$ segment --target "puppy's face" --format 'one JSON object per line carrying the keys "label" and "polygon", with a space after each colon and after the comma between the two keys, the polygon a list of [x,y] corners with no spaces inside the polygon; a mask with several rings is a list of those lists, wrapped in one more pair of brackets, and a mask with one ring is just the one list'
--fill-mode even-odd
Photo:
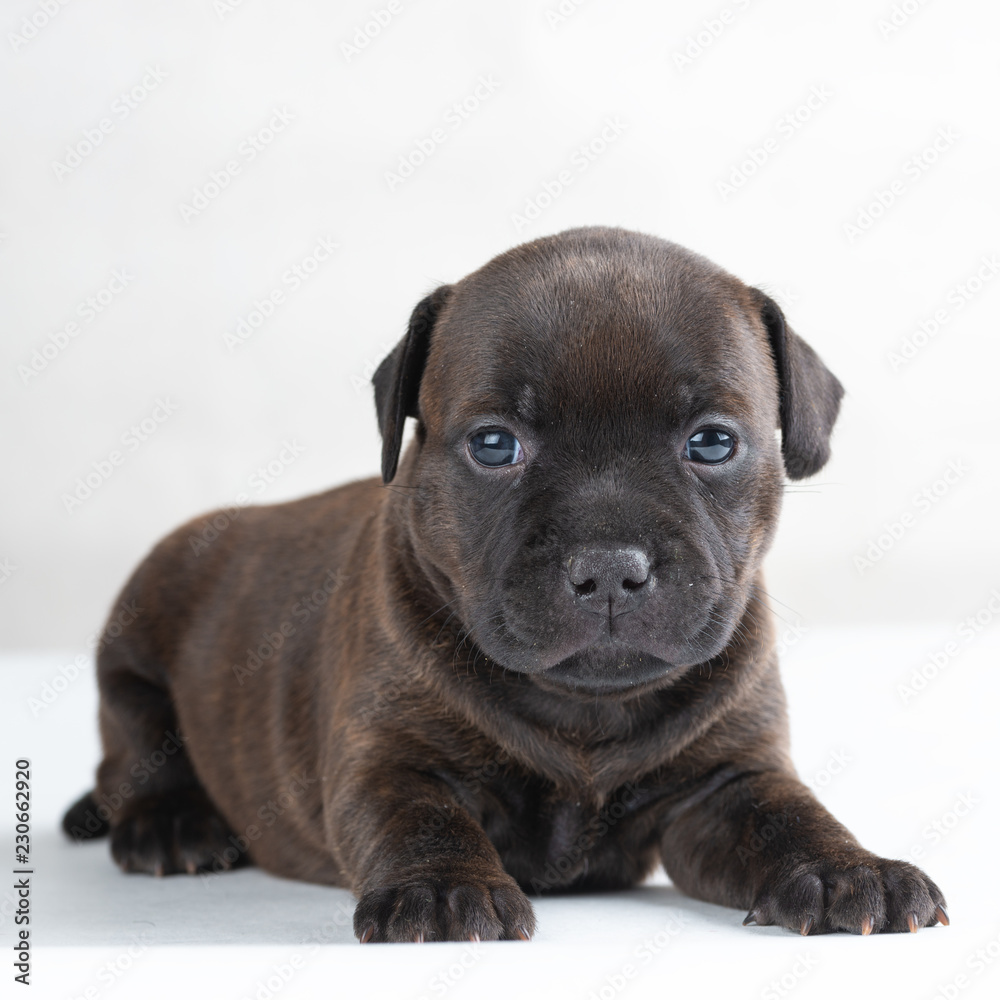
{"label": "puppy's face", "polygon": [[[424,302],[425,312],[375,378],[380,407],[419,415],[418,434],[402,473],[413,492],[408,514],[417,561],[477,649],[499,665],[572,688],[612,692],[663,682],[723,651],[743,615],[760,559],[771,540],[781,502],[784,467],[776,430],[781,425],[782,367],[792,340],[772,302],[714,266],[672,244],[616,230],[578,230],[516,248]],[[832,424],[840,387],[822,365],[833,400]],[[382,422],[387,445],[396,434]],[[785,342],[774,345],[776,323]]]}

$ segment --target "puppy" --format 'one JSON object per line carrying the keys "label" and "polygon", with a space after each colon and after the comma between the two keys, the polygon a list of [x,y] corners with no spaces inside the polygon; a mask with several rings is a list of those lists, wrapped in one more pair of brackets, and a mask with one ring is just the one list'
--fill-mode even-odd
{"label": "puppy", "polygon": [[[633,887],[661,861],[675,885],[693,897],[749,911],[746,921],[800,931],[897,932],[948,922],[942,893],[917,867],[870,854],[815,799],[793,770],[771,617],[761,598],[761,562],[774,536],[786,476],[799,480],[823,468],[843,388],[767,296],[678,245],[618,229],[584,228],[521,245],[418,303],[406,334],[372,379],[382,440],[382,475],[295,502],[209,514],[178,529],[151,551],[119,598],[141,610],[126,631],[107,629],[98,662],[103,753],[95,789],[70,808],[63,827],[77,839],[110,831],[112,855],[126,872],[200,872],[250,861],[280,875],[350,888],[358,896],[354,929],[361,942],[531,938],[536,922],[526,893]],[[400,458],[406,418],[417,418],[414,439]]]}

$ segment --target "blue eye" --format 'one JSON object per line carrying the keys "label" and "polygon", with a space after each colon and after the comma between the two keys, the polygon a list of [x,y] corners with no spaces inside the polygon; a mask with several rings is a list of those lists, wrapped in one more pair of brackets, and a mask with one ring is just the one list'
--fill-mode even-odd
{"label": "blue eye", "polygon": [[469,442],[469,450],[475,460],[481,465],[491,468],[513,465],[521,461],[523,456],[520,443],[511,433],[501,430],[480,431],[472,436]]}
{"label": "blue eye", "polygon": [[721,464],[731,457],[735,449],[735,440],[730,434],[718,428],[708,428],[692,435],[686,443],[685,454],[687,458],[698,463],[714,465]]}

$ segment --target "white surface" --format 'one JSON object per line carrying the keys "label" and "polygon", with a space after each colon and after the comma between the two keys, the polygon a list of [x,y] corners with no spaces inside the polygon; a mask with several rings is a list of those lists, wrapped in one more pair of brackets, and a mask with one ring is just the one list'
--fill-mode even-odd
{"label": "white surface", "polygon": [[[70,2],[23,47],[9,42],[41,0],[11,0],[1,11],[0,324],[0,650],[0,731],[5,761],[32,757],[37,860],[33,996],[105,998],[327,996],[775,997],[995,997],[1000,989],[997,962],[977,973],[977,948],[1000,950],[996,865],[997,670],[1000,573],[995,438],[998,282],[988,281],[958,309],[952,297],[997,246],[999,138],[996,128],[998,6],[988,0],[924,3],[884,37],[878,22],[909,3],[691,2],[585,0],[562,23],[549,24],[558,0],[401,0],[401,11],[361,54],[346,60],[340,48],[385,0]],[[395,946],[324,945],[279,989],[265,979],[300,954],[300,942],[349,905],[346,894],[243,872],[212,881],[123,877],[109,861],[106,843],[74,848],[54,833],[61,810],[90,784],[98,757],[91,641],[124,579],[155,539],[199,511],[233,502],[285,500],[377,470],[379,447],[367,379],[422,295],[519,241],[580,224],[619,224],[679,241],[770,292],[848,388],[829,466],[812,483],[790,487],[767,578],[789,637],[786,664],[796,761],[832,810],[874,851],[919,859],[947,893],[954,925],[910,936],[809,938],[740,925],[741,914],[688,901],[661,884],[621,895],[539,901],[539,935],[532,944]],[[279,107],[295,118],[190,224],[178,211]],[[326,236],[341,245],[242,347],[230,352],[223,339]],[[519,229],[514,219],[611,117],[627,127],[535,221]],[[119,269],[135,277],[34,379],[17,373]],[[618,990],[607,984],[672,917],[687,921],[666,950]],[[442,123],[449,136],[407,182],[390,191],[383,175]],[[57,180],[51,164],[107,115],[115,127],[69,176]],[[67,511],[61,497],[116,448],[126,459],[83,505]],[[883,218],[852,243],[842,228],[895,179],[904,189]],[[771,137],[781,143],[738,193],[723,199],[716,184]],[[907,706],[895,689],[933,653],[949,665]],[[726,7],[736,14],[682,72],[673,57]],[[943,307],[947,321],[900,371],[888,359]],[[125,118],[112,111],[117,95],[141,83],[150,65],[167,74]],[[486,75],[500,84],[457,129],[444,118]],[[917,178],[904,171],[943,128],[957,137]],[[824,86],[830,95],[789,135],[777,123]],[[177,406],[134,448],[129,428],[154,412],[159,399]],[[913,516],[872,568],[855,563],[891,527]],[[932,832],[969,793],[977,804],[935,844]],[[9,945],[11,924],[0,892],[0,943]],[[954,461],[965,471],[926,501]],[[140,928],[150,941],[133,959],[125,949]],[[454,986],[439,978],[461,960],[470,964]],[[791,972],[802,954],[817,963],[798,979]],[[9,844],[10,813],[0,815],[0,844]],[[979,615],[981,631],[962,632],[961,620]],[[283,463],[284,441],[306,449]]]}
{"label": "white surface", "polygon": [[[808,631],[788,646],[784,656],[797,767],[831,810],[870,848],[890,857],[914,857],[946,892],[953,925],[909,935],[801,937],[775,928],[743,928],[743,913],[690,900],[669,887],[663,875],[633,892],[536,900],[539,930],[531,944],[358,946],[350,932],[350,893],[277,879],[254,869],[208,878],[178,876],[161,880],[120,874],[110,861],[106,841],[79,846],[64,842],[54,829],[63,808],[91,783],[97,756],[93,670],[88,667],[36,716],[29,705],[57,675],[66,658],[54,653],[0,659],[10,692],[0,708],[6,760],[22,755],[32,758],[35,838],[33,994],[40,997],[132,997],[253,998],[263,983],[262,996],[484,997],[517,995],[590,998],[630,964],[636,972],[614,996],[774,997],[772,983],[798,997],[937,997],[936,990],[967,976],[961,997],[993,997],[1000,988],[1000,971],[991,963],[977,974],[979,948],[1000,954],[995,846],[998,823],[995,770],[1000,746],[995,721],[1000,633],[986,628],[905,706],[896,688],[957,633],[957,622],[922,627]],[[0,897],[3,944],[12,939],[9,911]],[[274,967],[295,973],[276,990]],[[960,819],[953,808],[963,797],[973,804]]]}
{"label": "white surface", "polygon": [[[834,6],[788,0],[584,0],[554,26],[549,15],[561,0],[409,0],[363,52],[347,60],[341,48],[386,0],[72,1],[17,51],[8,40],[41,0],[8,0],[0,13],[0,127],[5,153],[0,164],[0,423],[0,469],[17,488],[0,492],[0,647],[84,647],[128,573],[154,540],[200,511],[231,503],[242,492],[269,503],[377,471],[379,448],[367,376],[402,332],[414,303],[439,282],[457,279],[514,243],[575,225],[616,223],[681,242],[778,296],[794,328],[819,350],[849,390],[820,492],[790,496],[770,566],[771,591],[813,623],[968,615],[996,582],[1000,537],[981,528],[994,518],[998,475],[990,452],[997,364],[997,280],[956,307],[948,298],[998,246],[997,4],[989,0],[922,3],[884,38],[878,23],[917,0],[843,0]],[[231,352],[223,340],[275,287],[290,294],[244,346]],[[178,209],[232,158],[243,167],[202,214],[186,224]],[[894,180],[905,187],[883,218],[852,243],[842,227]],[[66,510],[61,498],[117,448],[125,460],[83,505]],[[106,116],[115,127],[70,175],[57,180],[52,165]],[[908,512],[916,520],[873,570],[859,576],[853,559]],[[437,127],[448,137],[408,180],[391,191],[384,177]],[[74,319],[82,332],[26,385],[17,370]],[[948,323],[898,372],[887,358],[941,307]],[[770,139],[779,147],[734,196],[723,199],[716,185]],[[76,310],[122,267],[134,278],[89,324]],[[519,230],[513,220],[564,169],[574,180],[536,220]],[[281,277],[308,256],[322,236],[341,246],[295,291]],[[252,162],[238,151],[270,119],[276,106],[296,116]],[[142,85],[149,65],[167,75],[123,118],[114,109],[118,94]],[[924,511],[913,504],[958,458],[969,470]],[[486,76],[499,84],[457,128],[446,119]],[[177,406],[147,439],[134,447],[128,429],[155,412],[157,398]],[[674,63],[707,20],[721,30],[683,72]],[[572,158],[599,136],[610,116],[627,128],[594,160]],[[286,439],[306,449],[268,482],[251,477],[279,456]],[[941,128],[958,135],[924,170],[906,164],[933,142]],[[800,128],[778,123],[802,107]]]}

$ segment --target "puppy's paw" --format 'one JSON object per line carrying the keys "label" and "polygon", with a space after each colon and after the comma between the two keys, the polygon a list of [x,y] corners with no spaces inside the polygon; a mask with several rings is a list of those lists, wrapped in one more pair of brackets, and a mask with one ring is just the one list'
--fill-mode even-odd
{"label": "puppy's paw", "polygon": [[743,923],[778,924],[803,934],[843,931],[862,934],[911,931],[937,923],[948,924],[944,898],[937,886],[918,868],[905,862],[880,858],[874,855],[861,854],[851,861],[824,859],[798,863],[771,880],[759,893]]}
{"label": "puppy's paw", "polygon": [[229,841],[231,830],[202,789],[185,789],[161,795],[141,798],[127,804],[112,824],[110,834],[112,856],[123,871],[165,875],[179,873],[193,874],[209,870],[218,871],[238,866],[247,859]]}
{"label": "puppy's paw", "polygon": [[436,876],[419,875],[391,884],[374,887],[362,893],[354,915],[355,934],[361,942],[396,942],[504,940],[528,940],[534,932],[535,920],[532,905],[514,880],[502,871],[488,876],[466,872],[447,872]]}

